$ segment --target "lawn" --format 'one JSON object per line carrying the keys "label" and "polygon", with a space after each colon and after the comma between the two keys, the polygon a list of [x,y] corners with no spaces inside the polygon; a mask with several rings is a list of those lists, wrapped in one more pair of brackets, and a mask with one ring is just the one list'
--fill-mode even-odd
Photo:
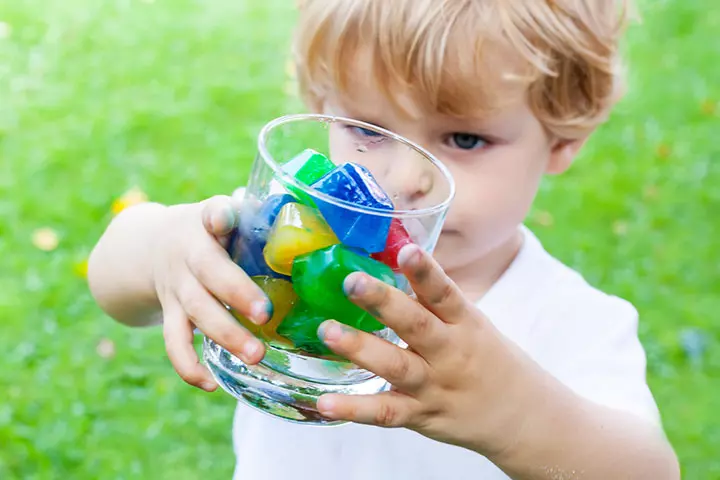
{"label": "lawn", "polygon": [[[258,129],[271,118],[301,108],[287,85],[287,62],[294,1],[198,0],[0,0],[0,352],[0,479],[160,479],[229,478],[234,466],[229,435],[234,403],[225,393],[208,395],[182,384],[165,358],[160,330],[129,330],[113,323],[91,302],[83,274],[83,263],[123,193],[136,187],[158,202],[187,202],[230,191],[246,181]],[[631,300],[641,312],[641,335],[648,352],[650,382],[662,410],[666,429],[682,460],[686,480],[720,479],[720,420],[715,379],[720,375],[720,145],[717,141],[720,118],[720,13],[715,0],[642,1],[643,23],[632,27],[629,45],[629,93],[608,123],[593,139],[575,168],[567,175],[546,181],[529,222],[552,253],[584,273],[593,284]]]}

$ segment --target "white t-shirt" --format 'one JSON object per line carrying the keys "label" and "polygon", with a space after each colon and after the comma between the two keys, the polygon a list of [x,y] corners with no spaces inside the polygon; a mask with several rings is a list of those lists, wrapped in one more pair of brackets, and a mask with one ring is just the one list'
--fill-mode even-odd
{"label": "white t-shirt", "polygon": [[[659,413],[645,378],[646,358],[637,335],[638,314],[632,305],[621,299],[603,293],[587,284],[581,276],[549,255],[531,232],[524,228],[525,240],[522,249],[510,267],[477,305],[506,337],[514,341],[547,371],[580,394],[599,403],[632,412],[659,425]],[[507,476],[480,454],[437,442],[405,429],[390,429],[352,424],[336,427],[316,427],[293,424],[279,420],[240,404],[236,410],[233,435],[237,462],[235,480],[391,480],[507,480]]]}

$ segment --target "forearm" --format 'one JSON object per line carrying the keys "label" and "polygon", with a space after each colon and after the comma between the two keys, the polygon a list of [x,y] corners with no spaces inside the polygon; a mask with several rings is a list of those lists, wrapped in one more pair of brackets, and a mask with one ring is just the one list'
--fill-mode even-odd
{"label": "forearm", "polygon": [[154,286],[152,271],[153,267],[151,248],[160,231],[170,209],[160,204],[148,203],[129,208],[118,215],[110,224],[91,253],[88,266],[88,280],[91,292],[99,306],[110,316],[120,322],[133,326],[144,326],[157,323],[161,309]]}
{"label": "forearm", "polygon": [[577,479],[588,480],[624,479],[633,480],[680,480],[679,468],[675,454],[659,429],[629,414],[601,406],[579,397],[559,382],[548,375],[540,381],[518,439],[512,446],[491,459],[515,480]]}

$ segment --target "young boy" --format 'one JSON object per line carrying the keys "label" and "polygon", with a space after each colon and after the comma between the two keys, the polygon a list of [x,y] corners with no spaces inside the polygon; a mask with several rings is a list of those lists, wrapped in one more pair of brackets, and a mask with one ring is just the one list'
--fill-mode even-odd
{"label": "young boy", "polygon": [[[637,313],[629,303],[595,289],[544,251],[538,240],[522,224],[544,175],[565,172],[588,136],[605,118],[618,96],[617,47],[621,26],[614,0],[309,0],[302,3],[295,49],[302,92],[312,110],[361,119],[388,128],[428,148],[447,165],[457,182],[457,195],[433,259],[412,246],[403,248],[398,261],[417,292],[417,302],[361,273],[349,275],[344,286],[349,297],[396,331],[411,347],[407,351],[329,320],[318,331],[330,348],[391,381],[394,391],[370,397],[325,396],[317,404],[325,416],[355,422],[342,428],[314,428],[286,423],[242,406],[237,409],[234,432],[238,479],[504,479],[679,479],[679,469],[673,452],[663,436],[657,409],[645,381],[645,356],[637,337]],[[256,364],[262,357],[265,347],[237,324],[216,299],[222,300],[258,323],[266,322],[271,308],[261,292],[229,258],[222,247],[237,220],[230,199],[218,197],[201,203],[168,207],[152,204],[134,207],[115,218],[90,259],[90,284],[97,301],[113,318],[133,326],[162,322],[168,354],[178,373],[188,382],[211,392],[217,386],[199,362],[191,345],[194,325],[245,361]]]}

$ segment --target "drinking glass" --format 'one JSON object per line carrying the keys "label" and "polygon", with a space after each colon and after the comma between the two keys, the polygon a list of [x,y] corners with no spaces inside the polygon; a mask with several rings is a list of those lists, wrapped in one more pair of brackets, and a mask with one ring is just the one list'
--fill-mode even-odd
{"label": "drinking glass", "polygon": [[267,124],[259,134],[257,154],[240,208],[239,223],[228,245],[229,256],[263,289],[274,306],[270,323],[260,328],[227,306],[236,319],[266,344],[266,354],[258,365],[248,365],[205,336],[203,347],[204,361],[222,388],[241,401],[264,412],[289,421],[317,425],[340,424],[322,417],[316,409],[316,400],[325,393],[372,394],[389,389],[387,381],[333,353],[318,339],[317,326],[328,318],[357,327],[401,347],[407,347],[394,332],[347,300],[342,290],[342,280],[349,271],[364,270],[410,295],[414,294],[397,265],[397,251],[410,241],[431,254],[436,244],[456,188],[450,173],[436,158],[420,146],[386,129],[354,119],[325,115],[301,114],[280,117]]}

